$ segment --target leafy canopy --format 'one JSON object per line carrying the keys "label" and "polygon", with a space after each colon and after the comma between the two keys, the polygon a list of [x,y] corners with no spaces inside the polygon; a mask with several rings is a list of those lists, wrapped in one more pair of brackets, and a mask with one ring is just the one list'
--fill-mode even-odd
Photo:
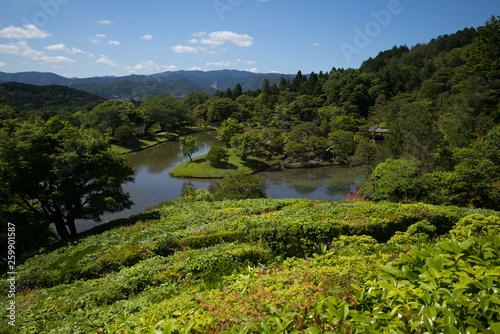
{"label": "leafy canopy", "polygon": [[89,219],[100,221],[100,215],[107,212],[117,212],[130,207],[132,203],[129,198],[129,194],[123,191],[122,184],[133,181],[133,169],[127,165],[124,157],[110,150],[106,140],[93,130],[78,129],[56,117],[46,122],[38,120],[34,123],[21,123],[0,129],[0,187],[11,200],[12,205],[16,205],[38,216],[42,221],[54,224],[61,239],[66,239],[76,234],[75,219]]}

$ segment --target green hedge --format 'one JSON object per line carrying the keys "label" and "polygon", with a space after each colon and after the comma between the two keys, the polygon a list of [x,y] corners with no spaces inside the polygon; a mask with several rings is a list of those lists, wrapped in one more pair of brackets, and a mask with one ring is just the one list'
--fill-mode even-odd
{"label": "green hedge", "polygon": [[180,240],[178,244],[188,247],[192,249],[197,249],[210,247],[222,243],[228,243],[237,241],[242,242],[246,240],[246,234],[242,231],[226,231],[218,233],[211,234],[207,234],[196,236],[187,237]]}

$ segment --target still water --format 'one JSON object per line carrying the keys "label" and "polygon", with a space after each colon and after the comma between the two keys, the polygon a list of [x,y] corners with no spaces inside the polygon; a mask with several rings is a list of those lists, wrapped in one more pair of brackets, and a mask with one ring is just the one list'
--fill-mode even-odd
{"label": "still water", "polygon": [[[114,219],[127,217],[143,212],[148,208],[153,207],[164,201],[175,199],[184,194],[187,187],[191,185],[196,188],[209,187],[211,191],[216,191],[220,180],[208,179],[182,179],[170,177],[169,173],[174,167],[187,160],[180,151],[178,142],[166,142],[145,150],[128,154],[128,164],[135,169],[135,182],[124,185],[125,192],[129,192],[134,204],[132,208],[121,212],[102,216],[103,222]],[[307,169],[291,169],[258,173],[254,175],[265,182],[267,196],[274,198],[301,198],[338,201],[347,196],[349,191],[354,191],[354,185],[360,182],[362,178],[352,175],[351,169],[341,166],[326,167]],[[212,146],[218,146],[225,147],[225,144],[215,138],[215,132],[192,134],[196,139],[200,149],[192,158],[208,153]],[[96,225],[94,222],[84,221],[77,224],[78,231],[84,231]]]}

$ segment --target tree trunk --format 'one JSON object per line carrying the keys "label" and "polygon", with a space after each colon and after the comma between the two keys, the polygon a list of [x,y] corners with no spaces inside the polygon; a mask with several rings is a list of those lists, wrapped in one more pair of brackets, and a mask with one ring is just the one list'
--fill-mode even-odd
{"label": "tree trunk", "polygon": [[54,223],[56,228],[56,231],[61,239],[61,240],[65,241],[69,239],[70,236],[68,232],[64,223],[64,222],[60,221],[62,222],[57,221],[59,222]]}
{"label": "tree trunk", "polygon": [[66,224],[69,228],[71,238],[77,235],[77,231],[75,223],[75,219],[73,218],[68,218],[67,222],[66,220]]}

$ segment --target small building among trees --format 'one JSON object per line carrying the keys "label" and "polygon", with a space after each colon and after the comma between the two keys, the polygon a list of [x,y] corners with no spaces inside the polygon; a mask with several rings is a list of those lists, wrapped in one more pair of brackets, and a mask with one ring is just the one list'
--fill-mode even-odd
{"label": "small building among trees", "polygon": [[372,133],[372,137],[370,141],[376,143],[381,144],[385,138],[384,139],[386,133],[388,133],[390,129],[386,127],[380,127],[377,125],[376,125],[366,130],[371,133]]}

